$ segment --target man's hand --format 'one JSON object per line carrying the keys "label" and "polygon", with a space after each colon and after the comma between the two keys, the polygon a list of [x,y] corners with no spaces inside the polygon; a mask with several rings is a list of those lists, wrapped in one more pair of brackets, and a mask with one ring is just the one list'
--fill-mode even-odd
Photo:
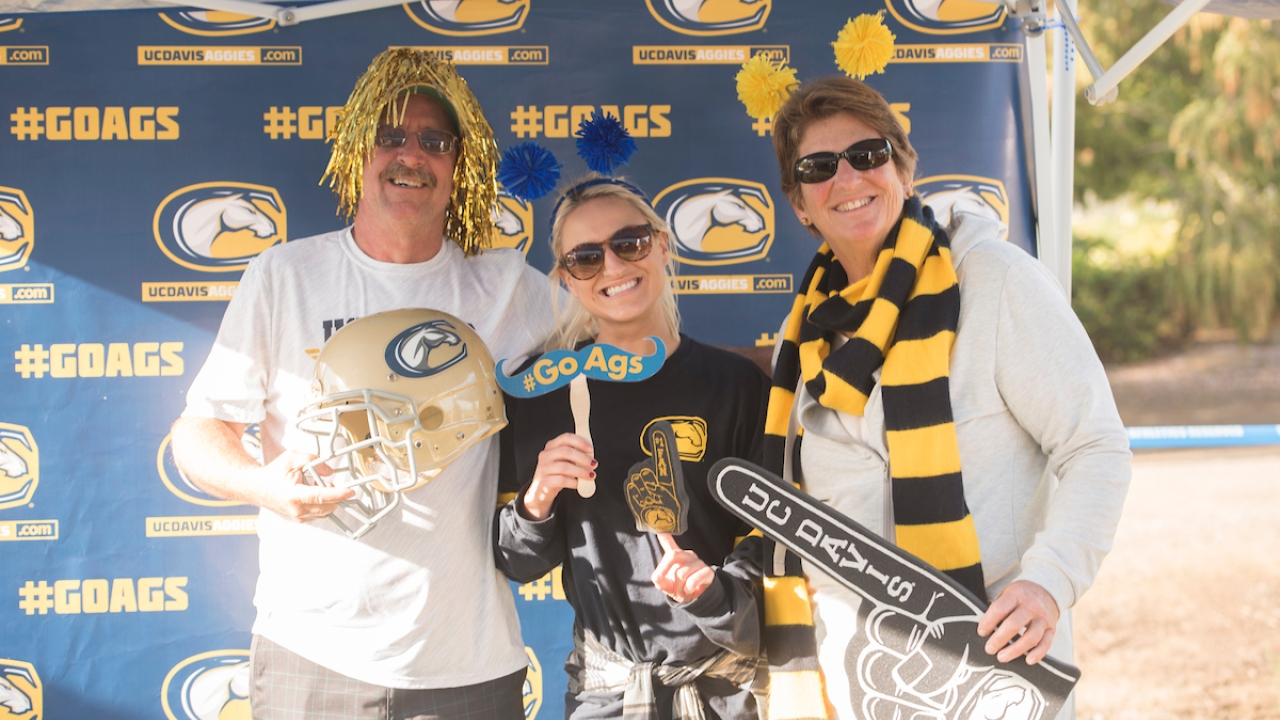
{"label": "man's hand", "polygon": [[539,456],[533,479],[524,496],[524,507],[529,517],[534,520],[542,520],[550,515],[552,503],[561,490],[568,488],[577,489],[579,481],[594,480],[597,463],[594,457],[594,449],[589,441],[575,433],[565,433],[549,441]]}
{"label": "man's hand", "polygon": [[660,544],[665,552],[651,578],[656,587],[678,603],[687,603],[699,597],[715,579],[715,570],[707,565],[692,551],[681,549],[671,534],[657,533]]}
{"label": "man's hand", "polygon": [[[1043,587],[1029,581],[1015,581],[1005,588],[980,619],[977,630],[980,637],[991,636],[984,647],[987,654],[995,654],[1000,662],[1009,662],[1025,654],[1027,664],[1036,664],[1046,656],[1052,643],[1060,613],[1057,603]],[[1019,633],[1023,633],[1013,644],[1009,644]]]}
{"label": "man's hand", "polygon": [[[246,452],[240,439],[247,426],[209,418],[183,417],[173,425],[171,446],[176,464],[197,487],[215,496],[267,509],[283,517],[303,522],[332,514],[339,502],[356,497],[353,489],[306,485],[302,469],[316,456],[286,451],[264,467]],[[325,464],[315,466],[319,474],[328,475],[332,472]]]}
{"label": "man's hand", "polygon": [[[357,492],[351,488],[339,488],[306,484],[305,468],[316,456],[287,450],[269,464],[261,468],[261,478],[257,486],[257,500],[255,504],[288,519],[304,522],[325,517],[337,510],[340,502],[354,498]],[[333,471],[322,462],[314,467],[314,471],[320,476],[329,476]]]}

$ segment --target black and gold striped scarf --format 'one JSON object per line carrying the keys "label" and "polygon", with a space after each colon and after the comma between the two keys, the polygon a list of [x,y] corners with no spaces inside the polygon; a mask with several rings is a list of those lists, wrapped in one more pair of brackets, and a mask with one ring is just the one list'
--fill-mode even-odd
{"label": "black and gold striped scarf", "polygon": [[[937,567],[982,599],[985,593],[976,531],[964,498],[959,452],[949,395],[949,364],[959,317],[959,287],[950,255],[949,240],[917,195],[905,201],[902,218],[886,240],[870,276],[851,284],[831,249],[824,243],[809,267],[792,308],[774,370],[765,434],[765,466],[782,473],[788,427],[797,383],[802,376],[808,393],[825,407],[860,417],[875,383],[874,372],[880,367],[897,545]],[[766,643],[788,623],[813,625],[802,582],[781,604],[792,604],[791,594],[803,595],[804,612],[792,609],[783,615],[771,613],[769,583],[786,584],[799,577],[798,567],[788,558],[785,577],[766,577]],[[849,335],[848,341],[832,352],[831,345],[837,333]],[[771,667],[778,667],[772,642],[768,646]],[[793,655],[795,648],[780,649],[783,659]],[[766,575],[778,569],[766,562]]]}

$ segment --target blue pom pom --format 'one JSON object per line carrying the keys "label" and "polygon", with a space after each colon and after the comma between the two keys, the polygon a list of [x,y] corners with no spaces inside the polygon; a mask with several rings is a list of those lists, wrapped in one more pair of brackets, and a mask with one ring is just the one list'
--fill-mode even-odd
{"label": "blue pom pom", "polygon": [[616,167],[627,164],[630,157],[637,149],[637,145],[621,122],[611,114],[602,115],[598,112],[593,112],[590,119],[582,121],[575,134],[577,151],[591,170],[608,175],[612,175]]}
{"label": "blue pom pom", "polygon": [[535,142],[526,142],[506,149],[499,164],[497,178],[509,194],[522,200],[531,201],[543,197],[554,189],[559,180],[562,164],[558,162],[553,153]]}

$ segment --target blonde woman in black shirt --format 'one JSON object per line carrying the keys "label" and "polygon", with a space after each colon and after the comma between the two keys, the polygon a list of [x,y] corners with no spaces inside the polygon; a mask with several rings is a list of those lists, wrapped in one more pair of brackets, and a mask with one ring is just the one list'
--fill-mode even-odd
{"label": "blonde woman in black shirt", "polygon": [[[712,499],[705,482],[708,467],[725,455],[758,460],[768,393],[766,376],[749,360],[682,335],[668,273],[673,253],[666,226],[637,187],[610,177],[593,176],[566,191],[556,208],[552,234],[557,267],[553,275],[573,298],[559,314],[562,320],[555,346],[571,349],[590,343],[606,343],[635,354],[652,355],[651,335],[663,340],[668,356],[658,373],[640,382],[589,381],[591,441],[575,433],[568,388],[508,403],[509,426],[503,435],[502,491],[517,494],[497,515],[496,554],[500,568],[516,582],[530,582],[562,564],[565,593],[575,612],[575,649],[567,661],[566,717],[574,718],[621,717],[623,705],[648,704],[652,717],[671,718],[675,701],[697,704],[706,718],[757,718],[756,703],[750,689],[761,644],[759,540]],[[687,532],[673,537],[637,530],[623,490],[631,466],[646,458],[644,430],[656,420],[672,422],[690,499]],[[597,485],[593,495],[583,498],[578,491],[588,482]]]}

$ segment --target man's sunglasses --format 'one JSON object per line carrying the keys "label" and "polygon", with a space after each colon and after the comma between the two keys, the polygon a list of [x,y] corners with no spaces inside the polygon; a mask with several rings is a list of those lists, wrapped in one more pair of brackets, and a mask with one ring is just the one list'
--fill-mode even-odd
{"label": "man's sunglasses", "polygon": [[859,171],[868,171],[885,165],[892,157],[892,147],[888,139],[874,138],[855,143],[842,152],[818,152],[800,158],[794,165],[795,179],[801,183],[809,184],[823,182],[836,175],[840,158],[847,160],[851,167]]}
{"label": "man's sunglasses", "polygon": [[381,126],[378,131],[376,138],[376,147],[390,149],[400,148],[404,146],[410,134],[416,135],[419,145],[424,152],[431,154],[441,155],[450,153],[456,145],[458,138],[445,130],[429,129],[414,133],[410,133],[403,127]]}
{"label": "man's sunglasses", "polygon": [[563,254],[557,263],[576,280],[588,280],[596,276],[605,265],[605,244],[619,258],[628,262],[636,262],[648,256],[652,246],[652,228],[648,225],[620,228],[606,243],[583,243]]}

